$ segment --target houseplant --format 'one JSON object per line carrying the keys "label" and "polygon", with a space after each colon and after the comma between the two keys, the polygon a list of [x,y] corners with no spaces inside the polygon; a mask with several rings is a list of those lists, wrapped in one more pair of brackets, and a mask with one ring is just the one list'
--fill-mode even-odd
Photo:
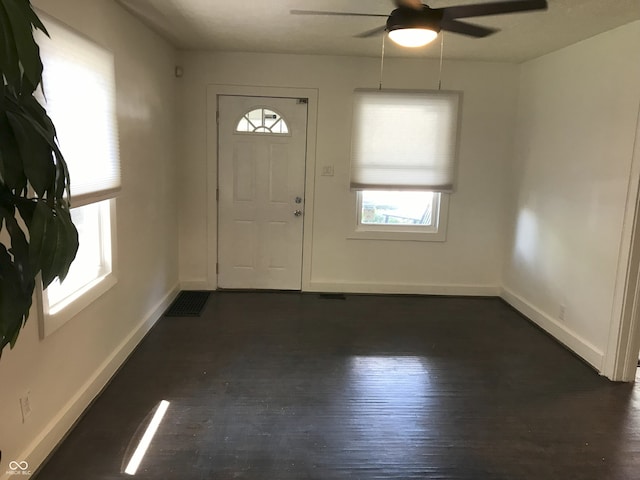
{"label": "houseplant", "polygon": [[7,345],[13,347],[29,315],[36,282],[41,280],[44,288],[57,278],[64,279],[78,250],[78,233],[70,217],[68,169],[58,146],[54,124],[34,95],[42,80],[42,64],[38,47],[33,35],[35,29],[48,33],[28,0],[0,0],[0,75],[2,82],[0,93],[0,356]]}

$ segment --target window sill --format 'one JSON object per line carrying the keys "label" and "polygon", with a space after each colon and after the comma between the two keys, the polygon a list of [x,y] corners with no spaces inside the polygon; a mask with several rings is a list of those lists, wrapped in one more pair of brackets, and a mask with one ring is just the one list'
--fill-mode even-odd
{"label": "window sill", "polygon": [[393,230],[385,231],[360,229],[356,229],[353,233],[348,236],[347,239],[354,240],[374,240],[397,241],[408,241],[431,242],[446,242],[446,231],[432,232],[424,232]]}
{"label": "window sill", "polygon": [[95,280],[76,292],[71,296],[55,305],[49,311],[54,313],[43,312],[41,316],[41,325],[40,332],[41,338],[45,338],[53,333],[108,291],[117,283],[117,278],[112,272]]}

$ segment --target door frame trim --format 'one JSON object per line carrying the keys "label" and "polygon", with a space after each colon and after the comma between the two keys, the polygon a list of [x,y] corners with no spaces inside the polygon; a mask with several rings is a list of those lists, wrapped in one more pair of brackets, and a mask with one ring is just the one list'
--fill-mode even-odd
{"label": "door frame trim", "polygon": [[602,374],[614,381],[633,382],[636,376],[640,346],[640,103],[639,106],[636,127],[636,133],[632,155],[627,195],[621,239],[617,276],[614,293],[612,314],[607,345],[603,363]]}
{"label": "door frame trim", "polygon": [[308,291],[311,281],[311,274],[313,242],[313,223],[318,113],[318,89],[289,87],[253,86],[212,84],[207,86],[207,117],[206,121],[207,155],[207,288],[213,290],[218,288],[216,265],[218,261],[218,208],[216,196],[218,185],[218,127],[217,122],[218,96],[246,96],[292,98],[307,98],[307,135],[305,167],[305,200],[304,207],[301,290]]}

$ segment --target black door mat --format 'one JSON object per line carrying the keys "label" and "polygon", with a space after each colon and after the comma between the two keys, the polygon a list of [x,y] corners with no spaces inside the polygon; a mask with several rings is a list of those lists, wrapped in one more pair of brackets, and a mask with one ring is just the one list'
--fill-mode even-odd
{"label": "black door mat", "polygon": [[164,316],[174,317],[183,316],[200,316],[206,304],[211,292],[207,291],[181,291],[178,296],[164,314]]}

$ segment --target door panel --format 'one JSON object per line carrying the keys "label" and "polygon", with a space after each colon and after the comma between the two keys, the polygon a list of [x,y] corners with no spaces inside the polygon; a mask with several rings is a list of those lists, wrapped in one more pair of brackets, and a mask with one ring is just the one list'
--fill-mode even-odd
{"label": "door panel", "polygon": [[289,200],[289,188],[288,167],[289,161],[287,149],[280,145],[275,145],[271,147],[269,167],[269,199],[272,204],[288,204]]}
{"label": "door panel", "polygon": [[253,145],[247,144],[240,144],[235,147],[233,159],[234,188],[233,193],[235,202],[239,202],[244,201],[251,202],[255,200],[256,188],[256,168]]}
{"label": "door panel", "polygon": [[[304,213],[304,202],[296,203],[296,198],[304,199],[307,105],[297,99],[236,96],[219,96],[219,180],[218,285],[222,288],[253,288],[295,290],[301,290],[303,215],[295,216],[296,209]],[[262,121],[268,127],[275,124],[273,111],[281,116],[287,127],[275,130],[282,133],[272,134],[258,124]],[[256,133],[235,132],[239,123],[245,127],[256,128]],[[263,114],[243,115],[259,109]]]}
{"label": "door panel", "polygon": [[255,247],[256,239],[258,230],[255,221],[235,220],[233,226],[233,231],[232,233],[236,246],[233,250],[233,257],[232,264],[237,268],[254,270],[256,268]]}

